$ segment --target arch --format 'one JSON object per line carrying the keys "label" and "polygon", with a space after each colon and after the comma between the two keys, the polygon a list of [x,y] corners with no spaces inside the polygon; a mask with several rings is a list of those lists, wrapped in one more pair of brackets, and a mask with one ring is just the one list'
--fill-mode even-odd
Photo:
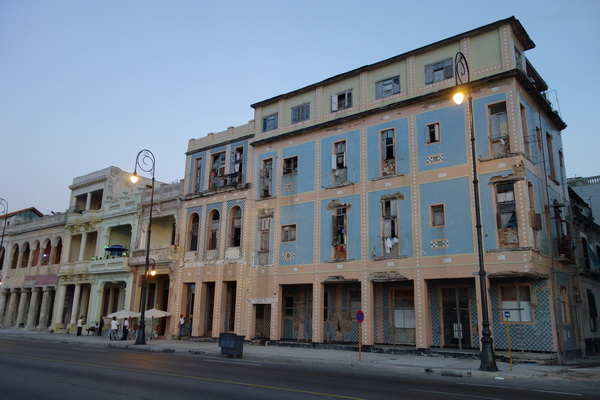
{"label": "arch", "polygon": [[220,221],[220,214],[218,210],[214,210],[208,215],[207,237],[206,250],[216,250],[218,246],[218,242]]}
{"label": "arch", "polygon": [[49,238],[45,238],[42,245],[42,249],[41,260],[40,265],[47,265],[50,263],[51,245],[51,241]]}
{"label": "arch", "polygon": [[228,247],[240,247],[241,245],[242,211],[239,206],[235,206],[230,209],[229,218]]}
{"label": "arch", "polygon": [[17,267],[18,260],[19,256],[19,245],[17,244],[15,244],[11,252],[11,269],[16,269]]}
{"label": "arch", "polygon": [[53,262],[53,264],[58,264],[61,262],[62,248],[62,239],[60,236],[57,241],[56,248],[55,256]]}
{"label": "arch", "polygon": [[187,241],[188,245],[188,251],[196,251],[198,247],[198,243],[199,221],[199,215],[196,213],[192,213],[190,217],[188,226],[190,227],[189,229]]}
{"label": "arch", "polygon": [[25,242],[23,246],[21,262],[19,266],[19,268],[23,268],[27,267],[28,262],[30,255],[31,249],[30,251],[30,246],[29,242]]}

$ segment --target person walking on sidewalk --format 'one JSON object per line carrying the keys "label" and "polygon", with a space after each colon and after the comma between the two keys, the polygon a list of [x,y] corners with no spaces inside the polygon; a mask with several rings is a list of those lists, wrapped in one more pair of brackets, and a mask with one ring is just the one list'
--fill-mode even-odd
{"label": "person walking on sidewalk", "polygon": [[185,319],[183,315],[184,314],[180,314],[179,327],[179,337],[180,337],[184,336],[185,326]]}
{"label": "person walking on sidewalk", "polygon": [[123,323],[122,336],[121,340],[123,341],[127,340],[128,335],[128,331],[129,323],[127,318],[125,318]]}
{"label": "person walking on sidewalk", "polygon": [[100,336],[102,336],[103,327],[104,325],[104,321],[103,316],[101,316],[99,322],[98,327],[98,331],[97,335]]}
{"label": "person walking on sidewalk", "polygon": [[117,334],[119,325],[117,320],[115,316],[114,315],[111,321],[111,326],[109,334],[109,338],[111,341],[116,340],[117,340]]}
{"label": "person walking on sidewalk", "polygon": [[84,323],[83,316],[79,316],[81,317],[77,320],[77,331],[76,336],[81,336],[82,332],[83,324]]}

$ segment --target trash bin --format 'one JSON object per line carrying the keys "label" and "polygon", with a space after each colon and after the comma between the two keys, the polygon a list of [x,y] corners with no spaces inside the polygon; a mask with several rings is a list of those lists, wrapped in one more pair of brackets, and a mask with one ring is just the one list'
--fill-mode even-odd
{"label": "trash bin", "polygon": [[241,358],[243,352],[244,336],[231,333],[220,333],[219,340],[219,345],[221,348],[221,354],[236,357],[240,356]]}

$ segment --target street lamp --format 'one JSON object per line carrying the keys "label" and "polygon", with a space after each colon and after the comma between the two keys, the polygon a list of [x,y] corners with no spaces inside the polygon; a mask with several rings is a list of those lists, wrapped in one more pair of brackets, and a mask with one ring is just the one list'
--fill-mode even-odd
{"label": "street lamp", "polygon": [[[4,269],[3,268],[4,261],[5,257],[5,252],[3,248],[3,243],[8,216],[8,203],[4,198],[0,198],[0,206],[2,207],[2,211],[4,214],[4,221],[1,238],[0,241],[0,250],[1,254],[2,264],[0,264],[0,270]],[[1,278],[2,278],[1,274],[0,273],[0,286],[2,282]]]}
{"label": "street lamp", "polygon": [[151,187],[151,194],[147,238],[145,264],[145,271],[142,282],[141,298],[140,303],[140,321],[136,338],[135,345],[145,345],[145,307],[147,291],[147,277],[150,264],[150,249],[151,229],[154,191],[155,173],[155,158],[152,152],[146,149],[143,149],[137,155],[134,171],[130,178],[132,183],[136,183],[139,178],[137,174],[137,167],[146,172],[150,172],[152,176]]}
{"label": "street lamp", "polygon": [[[488,308],[488,300],[484,262],[482,231],[479,191],[479,185],[476,161],[476,150],[474,126],[473,105],[470,84],[470,75],[468,63],[463,53],[459,51],[455,57],[455,84],[461,90],[467,90],[468,96],[468,106],[471,149],[473,181],[473,190],[474,196],[477,243],[479,270],[479,280],[481,296],[482,320],[481,348],[480,357],[480,365],[479,370],[493,372],[498,371],[495,360],[493,345],[493,340],[491,336]],[[456,104],[461,104],[464,99],[464,94],[460,91],[452,97]]]}

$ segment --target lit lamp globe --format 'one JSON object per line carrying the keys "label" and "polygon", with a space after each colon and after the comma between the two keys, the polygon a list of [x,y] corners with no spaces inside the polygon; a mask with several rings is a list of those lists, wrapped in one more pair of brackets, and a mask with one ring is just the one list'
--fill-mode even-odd
{"label": "lit lamp globe", "polygon": [[130,177],[130,181],[135,184],[136,183],[138,182],[139,178],[139,177],[135,171]]}
{"label": "lit lamp globe", "polygon": [[458,105],[462,104],[462,103],[464,99],[464,94],[461,92],[457,92],[457,93],[453,95],[453,99],[456,104]]}

